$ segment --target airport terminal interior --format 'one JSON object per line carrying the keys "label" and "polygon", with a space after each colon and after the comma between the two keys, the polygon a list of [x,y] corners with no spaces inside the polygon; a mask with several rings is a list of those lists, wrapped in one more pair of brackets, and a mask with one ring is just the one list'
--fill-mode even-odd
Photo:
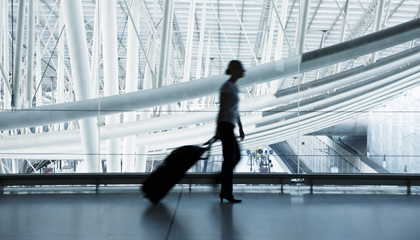
{"label": "airport terminal interior", "polygon": [[[0,239],[420,239],[420,174],[420,4],[417,0],[0,0]],[[229,78],[225,71],[232,60],[241,61],[245,72],[236,84],[239,90],[239,113],[246,137],[239,143],[241,159],[234,170],[234,196],[244,201],[238,204],[220,203],[218,196],[221,187],[205,178],[221,172],[223,160],[221,141],[216,141],[186,173],[192,180],[176,184],[158,204],[152,204],[142,193],[142,180],[166,164],[165,158],[177,148],[187,145],[201,146],[215,135],[220,102],[220,88]],[[96,183],[87,183],[89,178],[95,178]],[[133,176],[138,176],[139,182],[133,182]]]}

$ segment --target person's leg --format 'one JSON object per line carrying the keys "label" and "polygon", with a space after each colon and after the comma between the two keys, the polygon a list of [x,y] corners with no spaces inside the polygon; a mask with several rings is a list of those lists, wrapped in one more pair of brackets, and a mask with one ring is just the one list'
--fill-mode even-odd
{"label": "person's leg", "polygon": [[235,142],[236,140],[233,132],[234,126],[228,123],[220,123],[220,133],[222,142],[223,152],[223,158],[224,158],[222,166],[221,181],[222,185],[221,186],[221,191],[220,196],[224,197],[229,198],[233,197],[232,193],[233,187],[232,188],[233,182],[233,170],[235,158]]}
{"label": "person's leg", "polygon": [[238,143],[236,139],[236,136],[234,139],[234,147],[235,155],[233,168],[237,167],[236,166],[239,162],[241,158],[240,149]]}

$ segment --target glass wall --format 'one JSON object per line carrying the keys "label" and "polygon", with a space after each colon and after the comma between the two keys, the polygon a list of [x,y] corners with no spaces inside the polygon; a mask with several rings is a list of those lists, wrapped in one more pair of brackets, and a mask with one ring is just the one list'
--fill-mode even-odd
{"label": "glass wall", "polygon": [[[235,1],[227,3],[210,4],[203,1],[117,1],[66,1],[40,0],[18,1],[7,0],[0,3],[0,174],[38,174],[96,172],[106,173],[153,172],[173,150],[185,145],[201,145],[215,134],[215,123],[220,105],[219,88],[230,77],[224,73],[231,59],[239,59],[247,72],[238,82],[240,101],[239,112],[246,136],[240,144],[242,158],[234,171],[258,173],[420,173],[419,75],[419,36],[402,33],[395,34],[369,35],[406,24],[415,19],[419,3],[388,4],[395,14],[382,16],[383,27],[373,28],[373,20],[380,17],[374,10],[377,1],[362,0],[348,12],[348,19],[344,19],[336,3],[323,2],[310,7],[327,12],[333,18],[327,19],[311,10],[308,16],[299,16],[299,5],[278,3],[274,6],[272,1]],[[223,159],[220,141],[213,144],[209,160],[199,160],[189,172],[220,172]],[[306,19],[307,25],[298,23],[298,19]],[[343,7],[346,1],[337,1]]]}

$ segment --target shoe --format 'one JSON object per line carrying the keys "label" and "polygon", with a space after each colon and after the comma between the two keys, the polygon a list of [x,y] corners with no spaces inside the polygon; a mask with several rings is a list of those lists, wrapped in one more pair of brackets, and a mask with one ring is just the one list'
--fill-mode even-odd
{"label": "shoe", "polygon": [[229,198],[220,196],[221,203],[223,203],[223,199],[225,199],[231,203],[239,203],[243,201],[239,199],[235,199],[233,196]]}

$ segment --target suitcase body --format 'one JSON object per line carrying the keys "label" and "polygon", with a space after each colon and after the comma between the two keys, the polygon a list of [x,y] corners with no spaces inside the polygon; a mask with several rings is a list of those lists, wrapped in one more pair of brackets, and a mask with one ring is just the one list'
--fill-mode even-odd
{"label": "suitcase body", "polygon": [[155,204],[159,202],[167,193],[170,189],[182,179],[187,171],[199,160],[203,158],[204,153],[210,149],[211,142],[208,147],[194,146],[196,145],[183,146],[176,149],[168,156],[167,156],[162,165],[158,167],[155,171],[151,173],[149,177],[144,182],[141,190],[145,193],[145,197],[147,198]]}

